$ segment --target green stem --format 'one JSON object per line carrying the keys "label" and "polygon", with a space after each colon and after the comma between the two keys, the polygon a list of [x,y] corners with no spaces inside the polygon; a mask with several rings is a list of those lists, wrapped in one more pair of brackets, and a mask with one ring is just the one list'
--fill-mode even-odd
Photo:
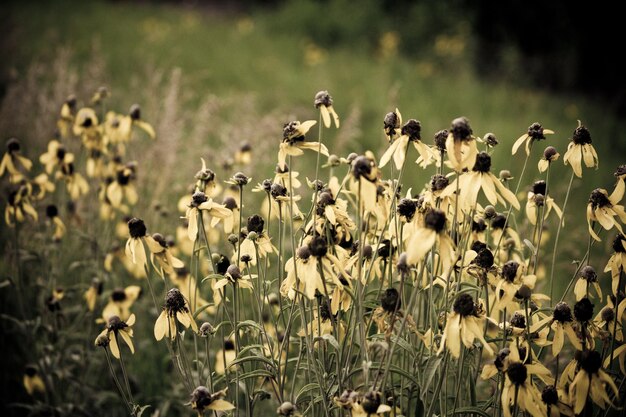
{"label": "green stem", "polygon": [[[550,295],[550,306],[552,306],[554,283],[554,273],[556,261],[556,256],[559,240],[561,229],[562,229],[564,220],[561,219],[558,226],[553,249],[551,265],[550,276]],[[562,210],[563,217],[565,217],[565,212],[569,197],[574,177],[574,172],[572,172],[567,190],[565,199]]]}

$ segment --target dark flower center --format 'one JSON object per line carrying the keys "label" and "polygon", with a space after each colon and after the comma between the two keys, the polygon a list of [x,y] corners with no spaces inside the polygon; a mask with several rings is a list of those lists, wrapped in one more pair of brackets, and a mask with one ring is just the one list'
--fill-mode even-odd
{"label": "dark flower center", "polygon": [[440,152],[444,152],[446,149],[446,141],[449,134],[449,131],[446,129],[445,129],[438,131],[434,136],[434,141],[435,145],[438,149]]}
{"label": "dark flower center", "polygon": [[168,292],[165,298],[165,305],[166,309],[170,315],[174,315],[178,312],[186,312],[187,310],[185,303],[185,299],[181,292],[176,288],[171,288]]}
{"label": "dark flower center", "polygon": [[87,116],[81,125],[81,126],[85,128],[88,128],[94,125],[94,122],[92,118]]}
{"label": "dark flower center", "polygon": [[446,177],[442,175],[438,174],[435,174],[431,179],[430,185],[433,192],[438,191],[445,189],[448,185],[450,180]]}
{"label": "dark flower center", "polygon": [[297,121],[292,121],[283,125],[283,141],[292,144],[299,141],[304,141],[305,139],[304,135],[302,135],[298,129],[300,123]]}
{"label": "dark flower center", "polygon": [[485,221],[481,218],[477,219],[479,220],[472,220],[472,231],[475,232],[479,233],[485,231],[487,226],[486,225]]}
{"label": "dark flower center", "polygon": [[544,153],[544,159],[550,161],[556,156],[557,152],[556,148],[552,146],[549,146],[545,148]]}
{"label": "dark flower center", "polygon": [[113,315],[113,316],[109,317],[107,323],[107,327],[109,331],[113,331],[116,332],[122,330],[127,327],[129,326],[117,316]]}
{"label": "dark flower center", "polygon": [[616,170],[614,174],[615,177],[620,177],[626,175],[626,164],[622,164],[624,165],[620,165]]}
{"label": "dark flower center", "polygon": [[469,120],[464,117],[460,117],[453,120],[451,126],[450,130],[452,134],[455,141],[469,141],[473,132],[469,124]]}
{"label": "dark flower center", "polygon": [[492,133],[488,133],[484,136],[483,140],[487,143],[486,144],[491,147],[495,147],[499,142],[496,136]]}
{"label": "dark flower center", "polygon": [[402,198],[398,203],[397,210],[400,216],[405,217],[408,222],[412,220],[417,208],[417,202],[411,199],[406,198]]}
{"label": "dark flower center", "polygon": [[510,353],[510,349],[508,348],[502,348],[497,354],[495,359],[494,360],[494,364],[498,370],[502,371],[504,366],[504,363],[506,359],[509,355]]}
{"label": "dark flower center", "polygon": [[328,249],[328,245],[326,239],[320,236],[314,236],[309,243],[309,248],[311,255],[319,258],[326,255]]}
{"label": "dark flower center", "polygon": [[614,309],[608,306],[605,306],[601,311],[601,317],[603,321],[607,322],[611,322],[613,321],[615,317],[615,313]]}
{"label": "dark flower center", "polygon": [[210,405],[213,400],[212,395],[206,387],[202,386],[198,386],[193,392],[191,396],[191,401],[195,406],[197,410],[201,411]]}
{"label": "dark flower center", "polygon": [[226,273],[227,274],[231,276],[233,280],[237,280],[241,278],[241,272],[238,266],[236,265],[231,265],[229,266],[228,267]]}
{"label": "dark flower center", "polygon": [[476,307],[473,299],[471,295],[467,293],[459,294],[453,304],[453,309],[455,313],[462,315],[460,316],[466,317],[474,314],[476,310]]}
{"label": "dark flower center", "polygon": [[393,313],[401,308],[401,300],[398,291],[394,288],[387,288],[380,298],[381,306],[386,312]]}
{"label": "dark flower center", "polygon": [[223,205],[227,208],[231,210],[233,210],[237,208],[237,204],[236,200],[232,197],[226,197],[223,201]]}
{"label": "dark flower center", "polygon": [[248,216],[247,224],[247,228],[248,232],[255,232],[259,234],[263,233],[264,223],[264,219],[259,215],[256,214],[249,217]]}
{"label": "dark flower center", "polygon": [[59,145],[59,146],[57,149],[56,156],[59,161],[62,161],[64,158],[66,154],[66,150],[64,146],[63,145]]}
{"label": "dark flower center", "polygon": [[531,295],[532,295],[532,291],[529,287],[525,285],[521,285],[519,289],[516,291],[515,298],[521,299],[524,300],[530,299]]}
{"label": "dark flower center", "polygon": [[53,218],[58,216],[58,209],[56,205],[48,205],[46,208],[46,216],[52,219]]}
{"label": "dark flower center", "polygon": [[219,255],[219,258],[216,263],[217,272],[222,275],[226,273],[227,270],[230,265],[230,261],[227,257],[223,255]]}
{"label": "dark flower center", "polygon": [[315,96],[314,100],[314,104],[316,108],[318,108],[323,105],[324,107],[332,106],[333,102],[332,98],[329,94],[328,91],[319,91]]}
{"label": "dark flower center", "polygon": [[526,366],[520,362],[515,362],[508,365],[507,374],[512,383],[519,386],[525,383],[528,374]]}
{"label": "dark flower center", "polygon": [[533,184],[532,189],[533,194],[538,194],[545,195],[547,186],[546,187],[546,182],[542,180],[538,181],[537,181]]}
{"label": "dark flower center", "polygon": [[362,177],[369,180],[372,171],[373,163],[370,159],[366,157],[361,155],[356,158],[352,163],[352,173],[356,179],[360,179]]}
{"label": "dark flower center", "polygon": [[381,393],[378,391],[368,391],[364,396],[361,404],[364,411],[368,414],[375,414],[381,404]]}
{"label": "dark flower center", "polygon": [[129,233],[132,238],[140,238],[145,236],[147,229],[142,219],[136,218],[131,218],[128,222]]}
{"label": "dark flower center", "polygon": [[553,385],[549,385],[545,387],[544,388],[541,395],[542,399],[543,402],[548,405],[556,405],[558,402],[558,392],[555,386]]}
{"label": "dark flower center", "polygon": [[592,142],[591,136],[589,131],[585,126],[581,125],[575,129],[572,139],[575,144],[581,145],[593,143]]}
{"label": "dark flower center", "polygon": [[625,236],[621,234],[617,234],[617,235],[612,244],[612,246],[613,250],[617,253],[622,253],[626,252],[626,248],[624,246],[624,241],[626,241],[626,237]]}
{"label": "dark flower center", "polygon": [[127,297],[125,291],[121,288],[117,288],[112,291],[111,296],[111,300],[115,302],[121,302],[125,301]]}
{"label": "dark flower center", "polygon": [[229,339],[224,339],[223,345],[225,351],[230,351],[235,350],[235,346],[233,341]]}
{"label": "dark flower center", "polygon": [[293,416],[297,410],[295,406],[291,402],[287,401],[283,403],[282,403],[278,409],[277,410],[278,415],[285,416]]}
{"label": "dark flower center", "polygon": [[276,199],[279,197],[286,197],[287,195],[287,188],[282,185],[283,184],[277,183],[273,183],[270,188],[270,193],[273,198]]}
{"label": "dark flower center", "polygon": [[384,124],[384,129],[387,135],[390,136],[394,134],[395,129],[399,127],[399,120],[398,116],[396,112],[390,112],[386,114],[386,115],[383,122]]}
{"label": "dark flower center", "polygon": [[321,208],[325,208],[326,206],[334,204],[335,202],[331,193],[327,191],[320,193],[318,199],[318,206]]}
{"label": "dark flower center", "polygon": [[509,282],[513,282],[517,276],[517,272],[519,268],[519,263],[518,263],[514,261],[509,261],[503,265],[502,270],[502,274],[503,278]]}
{"label": "dark flower center", "polygon": [[476,156],[476,160],[475,164],[473,168],[473,171],[485,173],[489,172],[491,167],[491,159],[490,155],[483,151]]}
{"label": "dark flower center", "polygon": [[600,353],[594,350],[584,350],[580,356],[579,362],[582,369],[591,375],[592,374],[596,374],[600,370],[602,363],[602,359]]}
{"label": "dark flower center", "polygon": [[542,125],[536,122],[529,126],[527,133],[531,137],[533,141],[534,140],[541,140],[545,139],[544,132]]}
{"label": "dark flower center", "polygon": [[324,297],[320,303],[320,316],[323,322],[331,319],[332,317],[330,306],[327,299],[325,298]]}
{"label": "dark flower center", "polygon": [[593,314],[593,310],[594,306],[588,298],[583,298],[574,305],[574,317],[580,322],[587,322],[592,319]]}
{"label": "dark flower center", "polygon": [[597,280],[597,274],[595,270],[592,266],[588,265],[584,267],[583,267],[581,271],[580,272],[580,276],[584,279],[589,282],[596,282]]}
{"label": "dark flower center", "polygon": [[249,152],[252,150],[252,147],[250,143],[248,142],[244,142],[240,147],[240,152],[244,153]]}
{"label": "dark flower center", "polygon": [[134,104],[130,107],[129,114],[132,120],[139,120],[141,117],[141,110],[139,105],[138,104]]}
{"label": "dark flower center", "polygon": [[493,253],[486,247],[479,250],[477,256],[474,260],[475,264],[482,268],[487,269],[492,267],[494,263],[494,257]]}
{"label": "dark flower center", "polygon": [[28,377],[33,377],[38,374],[38,372],[37,368],[33,365],[27,365],[24,371],[25,375],[30,376]]}
{"label": "dark flower center", "polygon": [[117,171],[117,177],[116,179],[119,184],[124,186],[129,184],[131,176],[130,174],[127,174],[125,169],[123,169]]}
{"label": "dark flower center", "polygon": [[311,256],[311,251],[309,247],[310,246],[301,246],[297,251],[297,256],[299,259],[306,260]]}
{"label": "dark flower center", "polygon": [[215,173],[211,170],[207,168],[199,171],[195,174],[195,178],[199,180],[209,182],[214,180],[215,178]]}
{"label": "dark flower center", "polygon": [[522,329],[526,327],[526,321],[524,315],[516,311],[510,321],[511,326],[519,328],[523,328]]}
{"label": "dark flower center", "polygon": [[401,131],[401,135],[407,135],[410,141],[416,141],[421,139],[421,123],[414,119],[410,119],[402,126]]}
{"label": "dark flower center", "polygon": [[197,191],[193,193],[192,197],[191,206],[193,207],[197,207],[208,200],[208,198],[203,191]]}
{"label": "dark flower center", "polygon": [[238,172],[234,174],[232,178],[235,183],[240,187],[247,184],[249,182],[249,178],[244,174],[242,172]]}
{"label": "dark flower center", "polygon": [[491,221],[491,226],[495,229],[499,229],[503,230],[504,228],[508,226],[507,217],[503,214],[496,214]]}
{"label": "dark flower center", "polygon": [[605,190],[597,188],[598,189],[593,190],[589,198],[589,203],[591,203],[594,209],[608,206],[612,205],[607,195]]}
{"label": "dark flower center", "polygon": [[567,303],[563,302],[558,302],[554,308],[553,315],[554,320],[562,323],[569,322],[573,321],[571,309]]}
{"label": "dark flower center", "polygon": [[446,217],[443,211],[433,209],[426,213],[425,218],[425,226],[430,229],[434,230],[438,233],[444,230],[446,223]]}
{"label": "dark flower center", "polygon": [[377,251],[378,256],[379,256],[384,259],[389,257],[392,251],[391,246],[391,241],[388,239],[383,239],[383,240]]}

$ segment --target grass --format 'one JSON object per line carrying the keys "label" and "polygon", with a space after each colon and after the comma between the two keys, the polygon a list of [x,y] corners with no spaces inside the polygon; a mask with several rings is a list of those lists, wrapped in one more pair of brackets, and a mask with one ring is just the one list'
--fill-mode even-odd
{"label": "grass", "polygon": [[[430,143],[434,132],[449,127],[451,120],[461,115],[468,117],[477,136],[493,131],[501,141],[495,152],[493,172],[503,168],[519,174],[524,157],[519,154],[510,159],[510,146],[535,120],[557,132],[553,141],[562,155],[579,118],[590,128],[600,157],[600,171],[586,170],[582,181],[575,180],[571,201],[583,202],[595,186],[610,189],[614,183],[612,173],[626,150],[624,143],[613,139],[619,137],[618,121],[602,109],[601,103],[590,103],[582,96],[560,96],[477,78],[472,71],[471,39],[460,54],[429,53],[417,60],[358,43],[326,49],[312,43],[310,34],[293,30],[287,33],[280,30],[288,15],[265,10],[250,14],[209,8],[199,9],[148,4],[60,1],[53,6],[28,3],[9,5],[2,21],[8,22],[7,58],[1,65],[2,72],[16,75],[5,87],[7,94],[0,110],[0,130],[7,137],[21,137],[25,154],[35,160],[51,136],[59,105],[68,94],[76,93],[83,104],[100,84],[112,90],[111,107],[124,111],[135,101],[141,104],[144,117],[155,125],[159,138],[154,145],[141,144],[130,156],[140,160],[139,188],[144,194],[136,210],[154,229],[173,233],[176,222],[176,202],[199,167],[199,157],[205,157],[223,180],[232,174],[232,167],[222,165],[244,141],[253,144],[256,164],[249,168],[254,184],[275,164],[275,151],[282,134],[282,123],[296,118],[302,120],[318,117],[312,103],[315,92],[326,89],[332,94],[343,124],[340,131],[324,131],[324,144],[341,156],[371,148],[379,157],[387,145],[381,125],[385,114],[398,107],[405,119],[421,119],[423,141]],[[153,343],[150,328],[138,326],[138,348],[148,352],[145,360],[128,363],[129,371],[141,381],[145,403],[160,401],[163,394],[160,381],[170,375],[167,354],[146,348]],[[584,221],[567,223],[574,238],[563,242],[558,276],[570,277],[576,267],[568,264],[582,254],[586,240]],[[561,205],[571,169],[557,162],[551,175],[559,180],[553,196]],[[543,149],[543,143],[536,145],[523,185],[540,178],[534,163]],[[406,177],[405,188],[419,189],[430,179],[424,172]],[[601,269],[609,239],[595,248],[596,269]],[[569,218],[584,219],[583,204],[568,206]],[[83,285],[88,284],[92,270],[76,270]],[[166,208],[167,219],[152,209],[157,202]],[[86,241],[74,238],[70,248],[78,251]],[[70,267],[68,258],[55,269],[58,274]],[[10,240],[9,229],[2,226],[2,244]],[[102,247],[107,247],[112,239],[102,230]],[[7,376],[2,386],[16,382]],[[23,347],[20,356],[28,356],[28,349]],[[143,303],[142,314],[152,310]],[[174,397],[187,397],[187,393],[174,393]],[[409,161],[418,157],[411,150]]]}

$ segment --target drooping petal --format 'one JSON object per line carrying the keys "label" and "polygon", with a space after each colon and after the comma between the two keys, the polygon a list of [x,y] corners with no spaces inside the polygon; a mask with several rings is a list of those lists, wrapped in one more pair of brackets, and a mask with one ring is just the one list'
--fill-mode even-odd
{"label": "drooping petal", "polygon": [[159,341],[164,337],[166,332],[168,328],[168,325],[167,314],[165,310],[163,310],[157,319],[154,329],[154,335],[156,340]]}

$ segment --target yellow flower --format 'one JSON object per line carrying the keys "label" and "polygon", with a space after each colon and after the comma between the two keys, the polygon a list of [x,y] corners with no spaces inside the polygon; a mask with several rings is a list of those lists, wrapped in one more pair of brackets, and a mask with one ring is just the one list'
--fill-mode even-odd
{"label": "yellow flower", "polygon": [[344,409],[350,411],[350,417],[382,417],[382,414],[391,412],[392,408],[388,405],[382,403],[382,394],[378,391],[371,390],[364,394],[350,390],[345,390],[340,397],[335,397],[334,400],[335,404]]}
{"label": "yellow flower", "polygon": [[507,188],[490,172],[491,164],[491,156],[485,152],[481,152],[475,156],[475,163],[471,171],[460,174],[441,194],[443,197],[450,196],[459,188],[459,205],[466,210],[474,208],[477,203],[478,194],[481,188],[489,202],[493,205],[500,202],[505,206],[507,202],[517,209],[520,209],[520,204],[513,192]]}
{"label": "yellow flower", "polygon": [[24,371],[23,382],[24,387],[27,392],[32,397],[36,392],[45,393],[46,389],[45,384],[36,366],[32,365],[27,365]]}
{"label": "yellow flower", "polygon": [[120,346],[119,337],[123,340],[134,355],[134,346],[132,341],[133,331],[131,327],[135,322],[135,315],[131,314],[129,318],[125,321],[121,320],[119,316],[111,316],[108,318],[106,328],[97,336],[95,344],[97,345],[101,344],[101,337],[103,336],[108,337],[110,341],[109,346],[114,357],[120,359]]}
{"label": "yellow flower", "polygon": [[252,290],[253,288],[252,284],[248,275],[242,275],[241,271],[238,266],[234,265],[230,265],[225,273],[223,278],[217,281],[213,286],[213,289],[216,293],[229,284],[237,284],[238,287]]}
{"label": "yellow flower", "polygon": [[168,292],[165,298],[165,305],[154,326],[154,335],[157,341],[161,340],[166,335],[173,340],[177,337],[177,328],[176,321],[180,322],[185,328],[191,327],[193,331],[198,332],[198,328],[194,318],[190,311],[188,303],[186,299],[178,289],[172,287]]}
{"label": "yellow flower", "polygon": [[491,347],[486,341],[483,336],[484,328],[484,323],[486,319],[485,312],[481,302],[475,303],[471,295],[467,293],[460,293],[454,302],[452,312],[448,313],[445,327],[440,344],[439,353],[441,353],[446,346],[453,357],[458,359],[460,357],[461,343],[468,349],[473,347],[474,341],[476,338],[481,342],[485,350],[491,355],[494,353]]}
{"label": "yellow flower", "polygon": [[117,170],[115,178],[107,187],[106,196],[113,207],[118,208],[122,205],[122,201],[125,200],[128,204],[133,205],[137,204],[138,196],[134,184],[131,182],[135,179],[136,163],[131,162],[126,164],[123,168]]}
{"label": "yellow flower", "polygon": [[608,385],[613,391],[617,399],[619,396],[618,389],[611,377],[601,369],[602,361],[600,353],[590,350],[586,350],[581,353],[578,362],[580,368],[569,387],[569,396],[570,402],[573,406],[574,413],[579,414],[582,412],[589,398],[603,409],[608,405],[615,407],[609,398],[606,390]]}
{"label": "yellow flower", "polygon": [[249,142],[244,142],[239,148],[236,152],[234,159],[237,164],[246,165],[250,165],[252,158],[252,147]]}
{"label": "yellow flower", "polygon": [[310,150],[321,153],[322,155],[329,156],[328,150],[325,145],[319,142],[312,142],[306,141],[305,136],[309,129],[317,123],[315,120],[309,120],[304,122],[294,121],[285,124],[283,130],[283,139],[279,147],[278,158],[278,164],[282,169],[285,165],[287,156],[299,156],[303,154],[303,150]]}
{"label": "yellow flower", "polygon": [[121,288],[117,288],[112,291],[107,304],[104,308],[102,314],[102,321],[105,322],[112,316],[116,316],[123,320],[127,320],[131,316],[130,309],[133,304],[139,297],[141,293],[141,287],[135,285],[131,285],[123,289]]}
{"label": "yellow flower", "polygon": [[39,160],[44,166],[47,174],[51,174],[55,169],[59,169],[64,165],[69,164],[74,162],[74,154],[67,151],[64,145],[63,145],[57,140],[51,140],[48,144],[48,151],[40,156]]}
{"label": "yellow flower", "polygon": [[89,108],[83,108],[78,111],[74,120],[73,131],[74,135],[81,137],[83,145],[88,149],[104,149],[104,139],[101,133],[98,117],[93,109]]}
{"label": "yellow flower", "polygon": [[420,262],[438,241],[438,250],[442,265],[443,271],[447,271],[453,264],[455,260],[455,246],[453,241],[446,231],[446,216],[442,211],[435,209],[431,209],[426,214],[424,218],[424,225],[417,226],[408,240],[407,249],[407,263],[410,265],[416,265]]}
{"label": "yellow flower", "polygon": [[560,417],[563,415],[569,417],[574,417],[574,413],[569,403],[569,398],[567,392],[562,389],[558,388],[553,385],[546,385],[542,391],[541,396],[543,403],[547,406],[548,417]]}
{"label": "yellow flower", "polygon": [[535,122],[529,127],[527,132],[518,138],[514,144],[512,150],[512,154],[515,154],[523,142],[525,145],[526,154],[529,155],[530,153],[530,147],[535,141],[544,140],[546,139],[545,135],[554,134],[552,130],[543,128],[541,124]]}
{"label": "yellow flower", "polygon": [[536,225],[541,207],[545,207],[543,210],[543,218],[546,218],[553,209],[559,219],[562,219],[562,211],[558,205],[554,202],[553,198],[546,196],[547,188],[545,181],[541,180],[534,183],[531,191],[529,191],[527,196],[526,211],[527,217],[532,225]]}
{"label": "yellow flower", "polygon": [[159,247],[157,252],[155,247],[155,251],[151,251],[151,261],[154,268],[164,280],[166,273],[169,277],[175,274],[175,269],[184,268],[184,263],[179,259],[172,255],[168,247],[168,244],[163,236],[162,234],[156,233],[152,235],[152,239],[158,243]]}
{"label": "yellow flower", "polygon": [[378,209],[377,200],[378,202],[378,187],[380,172],[378,167],[372,154],[368,151],[365,155],[356,156],[351,162],[351,170],[352,176],[350,184],[350,192],[354,194],[360,202],[359,210],[371,213],[375,213]]}
{"label": "yellow flower", "polygon": [[[258,215],[252,215],[247,220],[247,227],[248,233],[245,238],[241,241],[240,245],[239,254],[242,260],[246,255],[249,263],[252,265],[257,265],[257,251],[259,258],[265,258],[270,253],[277,252],[277,249],[273,246],[269,237],[264,231],[264,221],[262,217]],[[240,264],[240,267],[243,268],[244,264],[243,259]]]}
{"label": "yellow flower", "polygon": [[542,173],[546,171],[552,162],[557,160],[561,156],[553,146],[548,146],[544,151],[543,155],[538,164],[538,170]]}
{"label": "yellow flower", "polygon": [[85,299],[89,311],[94,311],[95,307],[98,297],[102,292],[102,283],[99,279],[95,278],[92,281],[92,283],[86,291],[84,292],[83,297]]}
{"label": "yellow flower", "polygon": [[518,291],[523,286],[527,286],[530,290],[534,289],[537,278],[536,275],[525,275],[526,266],[515,261],[509,261],[502,266],[501,277],[495,288],[496,302],[493,308],[498,311],[507,308],[515,308],[511,305]]}
{"label": "yellow flower", "polygon": [[589,202],[587,206],[587,219],[589,232],[596,241],[601,241],[600,237],[595,233],[590,222],[597,221],[606,230],[610,230],[614,226],[618,229],[619,233],[623,233],[622,227],[614,218],[616,215],[622,222],[626,222],[626,212],[623,206],[618,204],[621,200],[624,193],[624,189],[616,188],[610,196],[605,189],[598,188],[593,190],[589,198]]}
{"label": "yellow flower", "polygon": [[463,116],[452,121],[452,125],[445,142],[445,147],[448,154],[448,165],[457,172],[461,172],[467,169],[471,169],[475,164],[478,151],[476,143],[476,139],[474,136],[468,120]]}
{"label": "yellow flower", "polygon": [[510,407],[517,399],[517,405],[521,410],[525,411],[534,416],[545,416],[547,412],[546,405],[542,402],[540,393],[535,385],[533,384],[531,375],[533,370],[532,365],[527,365],[522,362],[510,362],[507,368],[505,381],[501,397],[505,417],[512,417]]}
{"label": "yellow flower", "polygon": [[25,221],[25,215],[30,216],[34,221],[38,221],[38,213],[32,205],[30,201],[30,194],[32,190],[31,185],[27,183],[21,185],[18,187],[9,191],[8,200],[5,209],[5,222],[10,227],[14,227],[16,222],[21,223]]}
{"label": "yellow flower", "polygon": [[612,246],[614,252],[609,259],[604,269],[604,272],[611,272],[612,278],[612,291],[613,295],[617,295],[619,288],[618,289],[620,273],[626,268],[626,237],[622,233],[618,233],[614,240]]}
{"label": "yellow flower", "polygon": [[409,119],[402,127],[400,131],[400,136],[392,142],[387,150],[380,159],[379,167],[383,167],[393,158],[396,168],[400,170],[403,165],[407,151],[408,144],[412,143],[420,155],[416,162],[423,168],[429,165],[434,159],[433,153],[430,148],[421,141],[421,126],[420,122],[414,119]]}
{"label": "yellow flower", "polygon": [[218,224],[220,220],[226,219],[231,216],[232,212],[223,205],[213,202],[213,200],[208,198],[204,192],[200,191],[196,191],[192,196],[185,217],[188,222],[188,236],[191,241],[195,241],[198,236],[198,215],[202,215],[203,212],[207,212],[211,217],[210,227],[213,228]]}
{"label": "yellow flower", "polygon": [[579,273],[579,277],[575,285],[574,289],[574,293],[576,297],[576,302],[586,297],[591,297],[591,292],[589,291],[589,287],[593,287],[597,294],[600,299],[602,298],[602,292],[597,279],[597,274],[592,266],[587,265],[581,269]]}
{"label": "yellow flower", "polygon": [[68,138],[73,124],[76,111],[76,107],[77,101],[75,95],[70,95],[65,101],[62,106],[57,124],[61,138]]}
{"label": "yellow flower", "polygon": [[545,326],[549,324],[554,332],[552,351],[553,356],[558,355],[562,349],[564,344],[564,335],[567,335],[570,342],[576,349],[581,350],[582,348],[582,344],[575,331],[572,325],[573,319],[571,308],[564,302],[560,302],[555,305],[552,316],[548,316],[544,319],[537,322],[531,325],[530,330],[531,334],[536,332]]}
{"label": "yellow flower", "polygon": [[575,130],[573,134],[572,140],[569,144],[563,158],[565,165],[570,164],[576,176],[582,177],[582,161],[589,168],[598,166],[598,156],[592,144],[591,145],[592,140],[589,130],[578,121],[579,125]]}
{"label": "yellow flower", "polygon": [[45,197],[47,192],[53,192],[56,188],[54,183],[50,181],[48,175],[44,173],[41,173],[34,178],[31,182],[35,189],[38,189],[38,192],[32,196],[37,200],[41,200]]}
{"label": "yellow flower", "polygon": [[46,216],[51,223],[54,227],[53,240],[56,242],[60,241],[66,232],[66,227],[63,222],[59,217],[58,208],[54,205],[48,205],[46,208]]}
{"label": "yellow flower", "polygon": [[[626,304],[622,304],[616,311],[613,300],[611,296],[606,297],[607,302],[606,306],[601,309],[593,321],[594,325],[597,329],[604,329],[612,336],[609,336],[617,341],[623,341],[622,325],[621,324],[624,317],[624,308]],[[614,351],[614,358],[616,355]]]}
{"label": "yellow flower", "polygon": [[159,253],[162,249],[161,245],[154,240],[151,236],[147,236],[146,233],[147,229],[143,220],[137,218],[133,218],[128,221],[129,234],[130,236],[126,243],[125,250],[126,255],[131,259],[134,264],[138,264],[146,268],[148,267],[146,252],[143,244],[145,243],[151,253]]}
{"label": "yellow flower", "polygon": [[190,275],[188,269],[184,268],[177,269],[175,273],[169,276],[172,282],[189,302],[191,313],[198,311],[198,309],[203,308],[205,312],[214,312],[215,310],[214,306],[206,307],[209,304],[208,301],[201,297],[197,283],[194,277]]}
{"label": "yellow flower", "polygon": [[72,200],[78,200],[81,196],[86,194],[89,190],[89,186],[86,180],[82,176],[81,174],[75,171],[75,167],[73,163],[69,163],[61,166],[61,170],[56,173],[56,179],[64,179],[66,183],[67,190]]}
{"label": "yellow flower", "polygon": [[339,117],[333,107],[333,100],[327,91],[319,91],[315,96],[314,103],[315,107],[319,109],[321,114],[324,125],[327,129],[331,127],[331,116],[336,128],[340,128],[340,122]]}
{"label": "yellow flower", "polygon": [[230,339],[224,339],[223,344],[223,348],[218,350],[216,353],[216,356],[214,368],[215,372],[219,375],[224,375],[226,371],[231,365],[232,362],[236,359],[237,355],[234,342]]}
{"label": "yellow flower", "polygon": [[212,394],[205,386],[199,386],[192,392],[190,405],[191,404],[192,408],[198,412],[198,416],[203,416],[205,410],[210,410],[215,412],[220,411],[227,411],[235,409],[235,406],[229,402],[223,399],[227,393],[227,389],[222,390]]}
{"label": "yellow flower", "polygon": [[27,158],[20,155],[21,146],[19,140],[12,138],[6,142],[7,150],[0,162],[0,177],[4,176],[5,171],[9,173],[10,182],[15,183],[19,182],[24,176],[20,171],[19,166],[20,166],[29,172],[32,167],[32,162]]}

